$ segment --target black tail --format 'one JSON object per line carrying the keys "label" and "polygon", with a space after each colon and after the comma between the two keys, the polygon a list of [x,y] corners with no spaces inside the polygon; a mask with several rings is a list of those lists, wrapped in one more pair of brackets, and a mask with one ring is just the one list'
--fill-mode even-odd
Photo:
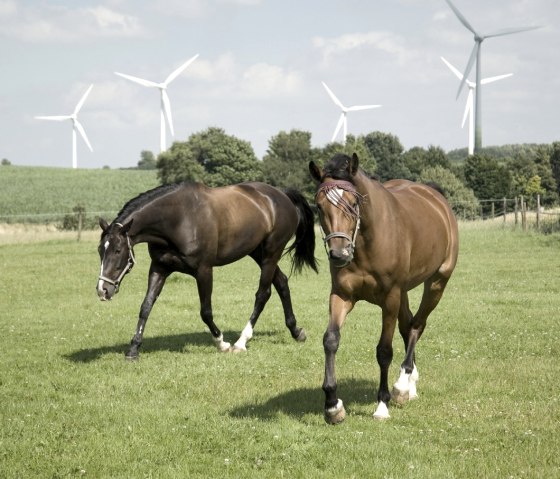
{"label": "black tail", "polygon": [[292,189],[288,189],[284,191],[298,210],[299,221],[296,231],[296,237],[292,245],[288,248],[287,253],[292,255],[292,270],[297,273],[301,272],[304,265],[306,264],[316,272],[318,272],[318,265],[314,254],[315,248],[314,214],[310,206],[304,196],[296,190]]}

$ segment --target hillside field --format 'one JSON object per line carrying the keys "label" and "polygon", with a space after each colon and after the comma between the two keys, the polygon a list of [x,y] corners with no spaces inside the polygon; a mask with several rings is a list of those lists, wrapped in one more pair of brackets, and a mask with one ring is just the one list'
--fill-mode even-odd
{"label": "hillside field", "polygon": [[[0,315],[3,331],[0,338],[0,477],[188,478],[342,478],[495,479],[560,477],[560,398],[558,386],[560,279],[560,236],[528,233],[469,222],[460,226],[461,245],[458,265],[438,308],[433,313],[417,349],[419,399],[400,407],[390,406],[391,419],[380,423],[373,419],[379,371],[374,354],[380,331],[380,308],[359,302],[345,324],[336,360],[338,391],[346,406],[347,420],[339,426],[328,426],[323,419],[323,334],[327,324],[330,277],[320,238],[315,252],[322,262],[319,276],[309,271],[290,279],[294,310],[309,339],[304,343],[294,343],[285,327],[278,295],[274,292],[259,321],[247,354],[218,354],[199,316],[199,305],[193,278],[172,274],[148,320],[139,362],[127,362],[124,358],[146,288],[149,259],[145,245],[136,245],[137,265],[125,279],[118,295],[110,302],[99,302],[95,290],[99,266],[96,237],[0,245]],[[251,313],[259,270],[251,260],[247,259],[214,271],[214,316],[227,341],[235,341]],[[403,355],[402,341],[396,333],[390,381],[395,382]],[[411,296],[411,306],[418,305],[418,292]],[[281,267],[290,269],[285,257]]]}
{"label": "hillside field", "polygon": [[40,223],[58,221],[65,215],[72,212],[73,208],[79,205],[85,207],[87,213],[116,213],[126,201],[142,192],[159,185],[155,170],[70,169],[66,168],[7,166],[0,166],[0,223],[25,223],[29,222]]}

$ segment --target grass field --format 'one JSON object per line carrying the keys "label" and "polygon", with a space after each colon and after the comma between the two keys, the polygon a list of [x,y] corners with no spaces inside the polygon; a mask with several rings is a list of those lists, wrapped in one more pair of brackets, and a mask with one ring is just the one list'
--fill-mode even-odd
{"label": "grass field", "polygon": [[116,212],[129,199],[146,190],[153,188],[159,184],[155,170],[117,170],[101,169],[97,170],[58,168],[7,166],[0,166],[0,223],[13,223],[32,222],[43,223],[51,221],[59,221],[63,215],[71,213],[73,208],[79,205],[85,207],[86,213],[99,212]]}
{"label": "grass field", "polygon": [[[283,325],[280,301],[275,293],[261,316],[247,354],[217,354],[198,315],[198,300],[193,279],[172,275],[149,319],[139,362],[126,362],[123,356],[135,327],[138,310],[144,295],[149,262],[145,245],[137,246],[138,263],[112,302],[100,303],[94,293],[99,261],[94,240],[62,240],[0,245],[0,358],[0,477],[13,478],[93,477],[100,478],[161,477],[365,478],[551,478],[560,476],[560,390],[558,385],[560,278],[560,236],[525,234],[502,229],[461,225],[461,251],[456,272],[418,347],[419,399],[401,408],[392,407],[389,422],[373,421],[378,374],[374,353],[380,330],[379,309],[360,302],[345,325],[337,358],[338,391],[347,408],[346,422],[334,428],[323,421],[323,361],[322,336],[326,326],[329,277],[321,244],[316,250],[323,263],[319,277],[309,272],[291,279],[292,298],[299,324],[306,329],[308,340],[303,344],[294,343]],[[229,341],[235,339],[249,317],[256,287],[257,269],[248,259],[215,271],[214,308],[216,321]],[[391,380],[395,381],[403,352],[400,338],[396,338]]]}

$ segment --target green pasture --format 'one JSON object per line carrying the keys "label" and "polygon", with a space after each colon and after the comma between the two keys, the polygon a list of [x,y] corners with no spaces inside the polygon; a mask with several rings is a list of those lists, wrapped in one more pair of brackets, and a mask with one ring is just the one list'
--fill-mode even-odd
{"label": "green pasture", "polygon": [[[95,292],[99,261],[95,241],[62,240],[0,246],[0,478],[119,478],[142,477],[167,478],[249,477],[280,478],[546,478],[560,477],[560,403],[559,373],[560,238],[471,225],[461,225],[461,250],[456,272],[418,347],[419,399],[402,407],[390,407],[391,419],[382,423],[372,420],[379,374],[374,353],[380,330],[379,308],[360,302],[345,325],[337,358],[338,391],[346,406],[347,420],[339,426],[328,426],[323,419],[323,359],[322,336],[326,326],[329,275],[321,244],[316,245],[322,268],[318,276],[308,271],[290,280],[292,296],[299,325],[306,327],[307,343],[295,343],[284,326],[279,298],[274,294],[261,317],[247,354],[219,354],[198,315],[198,300],[193,279],[183,276],[171,276],[147,325],[140,361],[127,363],[123,357],[136,324],[137,313],[145,291],[149,261],[145,245],[137,246],[138,263],[113,301],[101,304]],[[215,270],[214,315],[227,340],[234,341],[250,315],[259,272],[249,259]],[[396,379],[403,352],[400,337],[395,337],[392,382]]]}

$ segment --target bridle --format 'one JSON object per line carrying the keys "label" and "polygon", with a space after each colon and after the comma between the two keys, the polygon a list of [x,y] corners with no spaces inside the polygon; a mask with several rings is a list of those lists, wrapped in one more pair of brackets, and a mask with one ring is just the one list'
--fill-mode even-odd
{"label": "bridle", "polygon": [[[128,257],[127,264],[116,280],[113,280],[103,275],[103,261],[101,268],[101,273],[98,279],[99,281],[103,281],[115,286],[115,293],[118,292],[119,285],[123,278],[133,267],[136,263],[135,257],[130,238],[127,232],[126,236],[128,249]],[[116,225],[122,227],[123,225],[117,222]]]}
{"label": "bridle", "polygon": [[[345,232],[333,232],[327,235],[320,224],[320,229],[327,257],[329,254],[328,241],[333,238],[345,238],[350,244],[349,256],[352,257],[355,248],[356,240],[360,227],[360,204],[363,199],[363,195],[358,192],[353,184],[348,181],[338,180],[320,184],[316,197],[322,192],[325,194],[328,201],[338,208],[342,210],[344,214],[356,219],[356,223],[352,237]],[[357,198],[358,203],[355,207],[345,200],[337,190],[343,190],[349,192]]]}

